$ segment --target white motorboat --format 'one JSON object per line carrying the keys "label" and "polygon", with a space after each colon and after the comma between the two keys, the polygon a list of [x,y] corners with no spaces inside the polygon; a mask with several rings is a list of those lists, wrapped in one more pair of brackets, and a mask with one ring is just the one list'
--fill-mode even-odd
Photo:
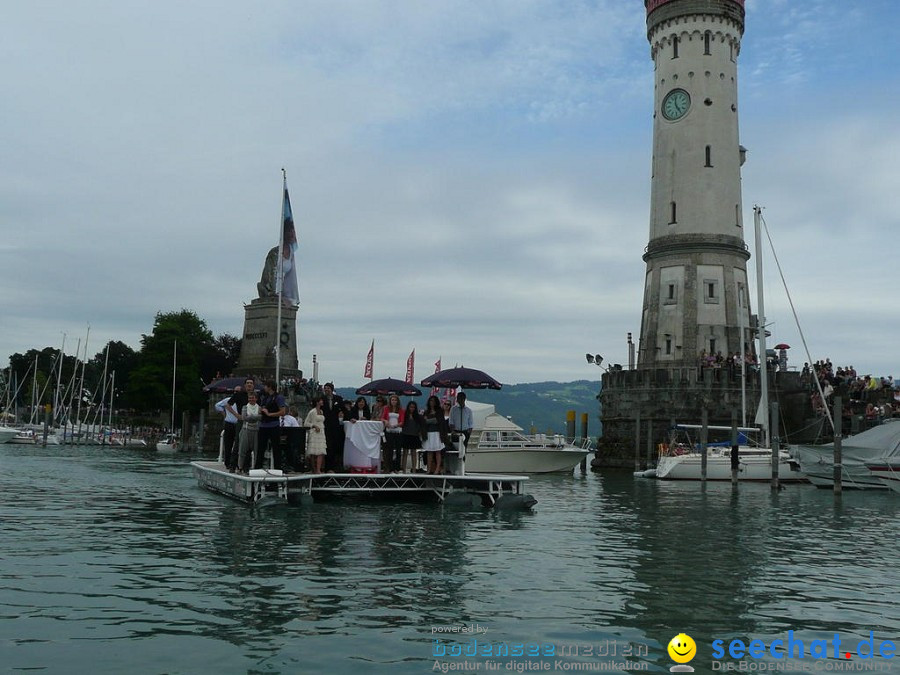
{"label": "white motorboat", "polygon": [[[883,459],[900,457],[900,421],[889,421],[858,434],[842,439],[841,443],[842,487],[850,489],[887,489],[887,485],[867,467],[867,463],[882,463]],[[834,484],[834,443],[817,446],[797,445],[795,454],[799,460],[801,469],[816,487],[832,488]]]}
{"label": "white motorboat", "polygon": [[15,436],[6,442],[10,444],[23,445],[34,445],[40,443],[40,440],[34,431],[25,429],[27,430],[19,430]]}
{"label": "white motorboat", "polygon": [[45,440],[43,431],[39,429],[27,428],[15,430],[16,434],[5,442],[9,444],[26,445],[61,445],[55,431],[48,432]]}
{"label": "white motorboat", "polygon": [[900,458],[896,457],[894,458],[885,458],[878,460],[865,463],[871,474],[879,480],[888,488],[900,494]]}
{"label": "white motorboat", "polygon": [[[471,434],[465,456],[466,473],[534,474],[571,472],[591,451],[589,438],[580,445],[570,444],[562,435],[525,435],[521,427],[499,414],[492,412],[483,416],[476,415],[476,427]],[[450,468],[455,472],[456,457],[449,456]]]}
{"label": "white motorboat", "polygon": [[157,452],[168,453],[173,453],[178,451],[177,435],[173,434],[167,434],[162,441],[157,442],[155,446]]}
{"label": "white motorboat", "polygon": [[9,443],[14,441],[18,436],[20,432],[19,430],[11,427],[4,426],[0,426],[0,443]]}

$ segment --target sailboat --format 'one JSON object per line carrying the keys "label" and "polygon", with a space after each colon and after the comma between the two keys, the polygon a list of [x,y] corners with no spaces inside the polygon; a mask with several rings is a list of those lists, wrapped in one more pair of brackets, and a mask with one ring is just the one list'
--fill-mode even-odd
{"label": "sailboat", "polygon": [[170,433],[166,435],[162,441],[156,443],[156,451],[166,453],[175,453],[178,449],[178,440],[175,431],[175,392],[177,359],[177,340],[175,340],[173,348],[173,363],[172,386],[171,391],[172,395],[171,402],[171,420]]}
{"label": "sailboat", "polygon": [[[762,362],[760,366],[760,380],[761,396],[757,422],[761,424],[761,429],[740,427],[741,434],[762,431],[764,441],[759,448],[746,443],[738,445],[737,479],[743,481],[767,481],[772,479],[773,461],[770,443],[767,364],[765,360],[766,344],[762,273],[760,209],[757,205],[754,209],[758,302],[758,328],[759,352]],[[640,473],[645,476],[671,480],[701,480],[703,455],[695,445],[686,443],[673,443],[662,448],[656,469]],[[730,443],[713,443],[706,446],[706,480],[731,480],[732,476]],[[802,482],[807,479],[800,471],[799,463],[785,450],[779,450],[777,465],[778,482]],[[731,427],[706,426],[709,431],[730,431]],[[743,293],[740,293],[739,315],[743,317],[744,308]],[[701,425],[678,425],[677,428],[699,430]]]}

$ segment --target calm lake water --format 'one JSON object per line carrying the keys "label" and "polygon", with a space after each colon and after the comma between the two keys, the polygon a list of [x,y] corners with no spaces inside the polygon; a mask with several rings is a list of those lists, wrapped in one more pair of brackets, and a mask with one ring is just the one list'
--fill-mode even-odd
{"label": "calm lake water", "polygon": [[[186,459],[133,450],[59,447],[45,449],[0,445],[0,670],[52,673],[427,673],[469,661],[467,672],[485,672],[496,661],[500,672],[551,672],[600,667],[668,672],[667,643],[677,633],[686,632],[697,642],[696,672],[713,672],[711,646],[714,639],[772,640],[793,634],[807,643],[839,634],[845,648],[874,633],[875,641],[900,638],[900,497],[889,493],[847,493],[837,504],[830,492],[792,485],[774,496],[767,486],[700,485],[654,482],[619,473],[534,478],[527,488],[539,501],[532,512],[461,511],[428,504],[347,501],[292,507],[250,508],[197,488]],[[451,649],[500,649],[500,643],[527,651],[523,656],[447,656]],[[438,629],[472,625],[488,629],[484,635],[433,633]]]}

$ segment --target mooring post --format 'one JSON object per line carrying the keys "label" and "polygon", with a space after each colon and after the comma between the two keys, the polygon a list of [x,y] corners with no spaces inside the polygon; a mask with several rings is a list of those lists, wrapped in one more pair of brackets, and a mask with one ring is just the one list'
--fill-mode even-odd
{"label": "mooring post", "polygon": [[835,495],[842,495],[842,400],[840,396],[835,396],[833,404],[834,437],[833,476],[834,487],[833,488]]}
{"label": "mooring post", "polygon": [[701,464],[701,481],[704,482],[707,480],[708,457],[707,453],[708,431],[708,410],[705,404],[701,414],[701,431],[700,442]]}
{"label": "mooring post", "polygon": [[[588,413],[582,413],[581,418],[581,431],[582,443],[586,443],[588,440]],[[587,469],[587,455],[585,455],[580,462],[580,469],[582,474],[585,474]]]}
{"label": "mooring post", "polygon": [[732,484],[736,486],[738,482],[739,458],[739,454],[737,410],[732,408],[731,431],[731,476]]}
{"label": "mooring post", "polygon": [[42,446],[46,448],[49,433],[50,421],[51,414],[50,413],[51,408],[49,404],[45,408],[44,422],[43,435]]}
{"label": "mooring post", "polygon": [[566,414],[566,440],[570,443],[574,442],[575,438],[575,426],[576,412],[573,410],[568,410]]}
{"label": "mooring post", "polygon": [[771,464],[772,470],[771,487],[774,491],[779,489],[779,462],[780,458],[779,427],[779,403],[773,402],[770,407],[770,432],[772,461]]}
{"label": "mooring post", "polygon": [[634,471],[640,471],[640,432],[641,416],[639,410],[635,416],[635,430]]}

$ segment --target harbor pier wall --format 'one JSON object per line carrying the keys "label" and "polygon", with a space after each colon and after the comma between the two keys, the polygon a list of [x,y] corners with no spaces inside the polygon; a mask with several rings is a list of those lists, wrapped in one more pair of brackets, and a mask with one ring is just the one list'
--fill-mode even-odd
{"label": "harbor pier wall", "polygon": [[[736,411],[738,425],[742,425],[742,379],[745,379],[745,405],[747,426],[757,426],[754,421],[760,397],[760,376],[758,371],[748,371],[743,376],[738,368],[673,367],[629,370],[614,369],[603,375],[600,398],[603,435],[599,440],[594,467],[634,467],[637,460],[642,468],[652,466],[656,459],[657,445],[668,440],[670,430],[674,424],[700,424],[705,407],[709,425],[728,426],[732,425],[732,413]],[[814,414],[810,395],[815,384],[793,371],[774,372],[770,369],[770,400],[779,402],[780,430],[779,437],[791,442],[821,442],[825,418]]]}

